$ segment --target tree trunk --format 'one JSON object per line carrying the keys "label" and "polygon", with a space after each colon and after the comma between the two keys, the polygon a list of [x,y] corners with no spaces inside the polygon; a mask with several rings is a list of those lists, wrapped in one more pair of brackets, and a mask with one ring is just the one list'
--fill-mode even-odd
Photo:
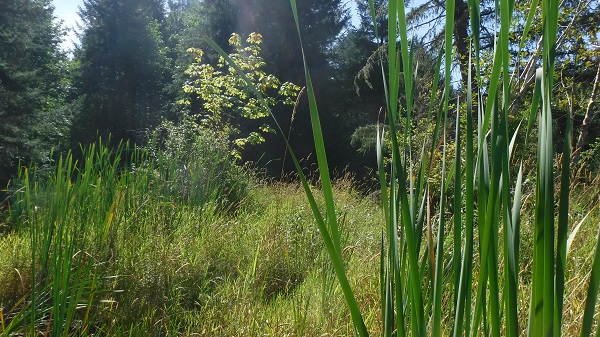
{"label": "tree trunk", "polygon": [[[467,87],[468,79],[469,55],[469,36],[468,32],[469,20],[469,13],[467,3],[463,0],[458,0],[455,4],[455,21],[454,30],[455,44],[458,56],[462,81],[465,88]],[[474,76],[472,79],[472,90],[477,93],[476,82]]]}
{"label": "tree trunk", "polygon": [[581,128],[580,132],[573,154],[573,162],[578,163],[580,159],[583,148],[585,144],[585,140],[589,127],[594,116],[594,112],[592,111],[592,107],[595,101],[597,89],[599,81],[600,75],[600,64],[599,62],[597,71],[592,89],[591,96],[587,106],[586,112]]}

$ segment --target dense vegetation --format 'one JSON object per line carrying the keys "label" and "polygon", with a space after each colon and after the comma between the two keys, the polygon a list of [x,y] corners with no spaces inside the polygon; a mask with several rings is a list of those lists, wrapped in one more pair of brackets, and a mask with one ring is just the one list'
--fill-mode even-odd
{"label": "dense vegetation", "polygon": [[55,21],[50,0],[0,1],[0,215],[0,335],[77,335],[283,335],[488,336],[590,335],[600,311],[597,301],[600,282],[599,181],[598,87],[600,74],[600,5],[597,0],[549,1],[463,1],[429,2],[405,9],[403,1],[356,0],[358,25],[350,25],[351,13],[341,0],[86,0],[81,10],[80,42],[70,54],[58,48],[64,29]]}

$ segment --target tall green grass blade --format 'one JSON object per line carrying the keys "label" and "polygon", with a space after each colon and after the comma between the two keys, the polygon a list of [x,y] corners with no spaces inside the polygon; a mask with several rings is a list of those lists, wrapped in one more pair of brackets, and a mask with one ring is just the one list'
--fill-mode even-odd
{"label": "tall green grass blade", "polygon": [[502,64],[503,102],[502,108],[503,112],[507,113],[510,102],[510,86],[509,65],[510,67],[509,60],[510,56],[509,49],[510,44],[509,37],[510,26],[512,18],[512,14],[509,2],[509,0],[500,0],[500,29],[499,44],[496,45],[496,50],[499,50],[502,56]]}
{"label": "tall green grass blade", "polygon": [[[473,256],[473,237],[474,215],[474,162],[473,139],[473,106],[472,83],[472,56],[469,52],[469,62],[467,92],[466,129],[465,173],[465,179],[464,183],[465,189],[465,233],[464,250],[460,267],[459,286],[456,293],[453,333],[454,337],[463,336],[463,330],[465,335],[469,337],[470,331],[467,324],[470,320],[471,288]],[[458,179],[455,183],[455,190],[462,191],[462,179]],[[456,154],[458,163],[456,167],[460,167],[460,151],[457,149]],[[459,128],[457,123],[457,147],[460,147]],[[455,204],[462,206],[462,197],[460,204],[457,200],[455,195]],[[460,211],[455,209],[455,215]]]}
{"label": "tall green grass blade", "polygon": [[331,185],[322,134],[314,92],[306,58],[304,54],[296,4],[296,0],[290,0],[302,51],[305,70],[306,81],[313,132],[318,161],[319,169],[323,191],[325,198],[329,223],[333,238],[330,256],[333,257],[337,256],[334,266],[348,305],[350,310],[356,332],[361,336],[369,336],[357,303],[346,276],[341,254],[341,247],[339,235]]}
{"label": "tall green grass blade", "polygon": [[379,44],[380,39],[379,35],[379,31],[377,23],[377,15],[374,3],[374,0],[368,0],[369,10],[371,16],[372,22],[373,27],[376,39]]}
{"label": "tall green grass blade", "polygon": [[513,259],[517,262],[515,266],[518,266],[519,256],[519,250],[520,228],[521,216],[520,218],[521,208],[522,187],[523,183],[523,165],[521,162],[517,176],[517,180],[514,193],[512,211],[511,217],[513,235],[515,239],[511,242],[514,246],[512,250],[508,250],[514,255]]}
{"label": "tall green grass blade", "polygon": [[542,81],[543,69],[540,68],[536,70],[535,84],[532,101],[530,108],[530,112],[528,117],[528,121],[526,133],[525,137],[525,144],[527,144],[528,137],[530,136],[533,130],[533,125],[536,119],[536,116],[538,112],[541,100],[542,90]]}
{"label": "tall green grass blade", "polygon": [[[508,142],[508,111],[510,104],[510,95],[511,89],[509,71],[510,47],[509,35],[512,18],[513,2],[509,0],[500,0],[500,30],[499,43],[495,48],[502,53],[502,63],[503,97],[502,110],[499,120],[499,134],[501,141],[498,155],[502,157],[502,165],[496,169],[501,170],[501,188],[502,216],[504,240],[504,291],[503,295],[505,315],[505,334],[509,337],[518,337],[518,263],[516,250],[518,250],[518,239],[515,235],[514,225],[512,221],[509,191],[510,191],[510,173],[509,168],[511,152]],[[500,324],[497,320],[496,335],[499,335]],[[494,133],[491,138],[494,139]]]}
{"label": "tall green grass blade", "polygon": [[389,279],[389,273],[386,264],[388,260],[385,247],[385,231],[382,231],[381,239],[380,260],[380,285],[381,311],[383,319],[383,336],[392,336],[394,329],[394,311],[392,295],[392,290],[390,289],[391,283]]}
{"label": "tall green grass blade", "polygon": [[[409,128],[413,109],[413,89],[412,59],[413,59],[411,51],[409,50],[408,43],[407,24],[405,10],[405,0],[398,0],[397,9],[397,22],[400,41],[400,50],[402,57],[401,56],[403,67],[404,83],[406,102],[406,119],[407,123],[405,127]],[[408,131],[404,133],[408,135]],[[395,41],[396,39],[388,41]],[[395,17],[394,21],[396,21]]]}
{"label": "tall green grass blade", "polygon": [[[442,177],[440,192],[440,201],[439,222],[436,247],[436,257],[434,279],[434,284],[432,304],[432,315],[431,319],[432,331],[433,336],[441,336],[442,306],[443,271],[444,261],[445,221],[446,204],[445,200],[446,190],[446,136],[448,117],[448,97],[446,94],[445,99],[444,109],[443,138],[442,171],[441,175]],[[448,68],[446,69],[446,84],[449,85],[448,80],[450,76]]]}
{"label": "tall green grass blade", "polygon": [[[391,197],[390,204],[392,208],[391,213],[399,222],[392,221],[392,225],[388,229],[390,244],[396,251],[405,245],[397,246],[396,225],[400,223],[405,241],[408,260],[408,278],[407,283],[411,313],[411,327],[412,335],[423,335],[425,331],[425,325],[423,299],[421,288],[421,280],[419,276],[417,243],[414,220],[411,216],[410,203],[408,199],[406,182],[407,178],[406,167],[403,161],[408,155],[401,155],[399,143],[397,137],[396,124],[399,120],[398,111],[399,75],[400,62],[395,42],[399,26],[404,67],[410,68],[408,45],[406,34],[406,20],[404,16],[399,17],[399,13],[403,13],[404,9],[398,6],[404,6],[402,1],[394,0],[388,2],[388,55],[389,77],[388,83],[389,93],[388,104],[390,133],[392,144],[391,186],[392,196],[397,193],[397,197]],[[396,303],[397,313],[403,309],[400,300],[402,295],[400,283],[400,270],[395,275]],[[409,69],[405,69],[405,88],[410,94],[412,76]],[[397,315],[396,326],[403,324]],[[412,96],[407,97],[406,102],[412,102]],[[399,260],[395,268],[401,268]],[[404,135],[405,139],[408,134],[405,129]],[[408,119],[406,124],[408,128],[410,120]],[[394,187],[397,181],[398,187]],[[396,208],[396,201],[399,208]]]}
{"label": "tall green grass blade", "polygon": [[479,141],[484,148],[479,147],[481,155],[478,159],[478,183],[477,196],[478,202],[477,206],[478,232],[479,239],[478,252],[480,256],[479,261],[479,271],[477,287],[475,297],[475,305],[473,313],[473,318],[471,322],[471,331],[469,335],[476,336],[481,321],[486,300],[487,272],[487,264],[484,254],[488,254],[487,245],[484,244],[487,240],[488,235],[485,230],[489,226],[487,223],[489,219],[486,214],[486,208],[488,204],[487,200],[490,193],[489,168],[489,158],[487,149],[488,145],[481,129],[482,116],[479,113]]}
{"label": "tall green grass blade", "polygon": [[[461,131],[459,114],[457,114],[455,129],[455,143],[454,166],[456,173],[454,176],[453,225],[453,257],[452,261],[453,271],[453,298],[453,306],[455,310],[458,306],[460,283],[460,273],[462,256],[461,252],[462,248],[462,196],[462,184],[463,180],[461,164],[462,146],[460,137]],[[458,99],[457,100],[457,107],[460,106]]]}
{"label": "tall green grass blade", "polygon": [[389,200],[386,175],[385,172],[385,168],[383,150],[383,146],[385,131],[383,127],[380,129],[378,125],[377,129],[376,140],[377,166],[378,168],[378,175],[380,186],[380,196],[384,219],[386,224],[386,228],[391,221],[389,203],[388,205]]}
{"label": "tall green grass blade", "polygon": [[[492,110],[495,104],[495,100],[497,96],[499,83],[501,83],[500,78],[502,71],[502,64],[503,54],[500,48],[495,48],[493,61],[492,66],[492,71],[488,91],[488,95],[486,100],[485,109],[483,116],[483,120],[480,124],[481,130],[489,130],[490,126],[490,122],[492,118]],[[481,135],[479,138],[480,142],[482,140]],[[479,145],[481,148],[481,143]]]}
{"label": "tall green grass blade", "polygon": [[326,205],[327,218],[330,232],[333,240],[334,246],[340,255],[342,251],[340,236],[338,227],[332,188],[331,182],[321,127],[312,81],[306,64],[305,63],[306,70],[305,71],[307,91],[309,100],[309,106],[311,115],[312,127],[319,170],[320,178]]}
{"label": "tall green grass blade", "polygon": [[[472,33],[472,41],[474,48],[476,60],[476,69],[479,69],[478,64],[479,64],[480,36],[481,29],[480,24],[481,26],[480,9],[480,5],[479,1],[475,0],[467,0],[467,4],[469,12],[470,26]],[[478,79],[478,74],[475,74],[477,79]]]}
{"label": "tall green grass blade", "polygon": [[[502,53],[497,47],[494,52],[490,81],[487,90],[488,95],[486,105],[482,105],[482,99],[477,91],[475,98],[477,99],[478,131],[477,143],[478,153],[476,164],[477,168],[478,186],[477,190],[478,198],[477,206],[479,242],[479,269],[478,283],[475,298],[475,306],[469,332],[468,328],[466,334],[476,336],[482,318],[486,335],[489,327],[486,317],[486,296],[487,280],[493,281],[493,277],[488,276],[489,269],[495,269],[494,253],[491,247],[495,246],[494,241],[491,237],[493,231],[492,227],[496,221],[494,208],[496,204],[498,174],[493,167],[498,167],[489,161],[487,136],[490,128],[490,122],[495,118],[497,90],[502,68]],[[477,1],[468,1],[475,57],[476,82],[481,84],[479,70],[480,72],[480,7]],[[496,331],[494,327],[499,319],[495,316],[499,312],[492,307],[490,313],[493,317],[492,329]],[[467,84],[469,88],[468,95],[472,93],[472,80]],[[492,135],[491,147],[495,149],[495,139]],[[490,304],[497,306],[495,299],[490,298]],[[470,309],[466,313],[466,322],[469,322]],[[491,288],[489,296],[498,296]],[[472,109],[473,97],[468,102]],[[464,263],[468,272],[469,263]],[[492,164],[492,171],[490,176],[490,164]],[[491,287],[498,286],[494,284],[490,284]],[[471,204],[467,200],[467,206]],[[469,303],[469,297],[465,300]],[[466,307],[471,306],[467,302]],[[470,169],[468,163],[466,168]],[[465,292],[469,292],[469,288]]]}
{"label": "tall green grass blade", "polygon": [[[397,39],[397,9],[396,11],[398,0],[391,0],[388,4],[388,77],[389,97],[387,102],[390,122],[390,129],[392,140],[394,139],[395,131],[395,125],[398,121],[398,107],[399,83],[399,77],[398,58],[396,41]],[[396,145],[392,144],[396,149]]]}
{"label": "tall green grass blade", "polygon": [[[420,197],[420,206],[417,215],[415,227],[417,233],[423,233],[425,223],[425,219],[426,215],[425,212],[427,199],[426,198],[426,190],[427,184],[426,180],[427,174],[426,170],[427,166],[426,167],[427,160],[425,148],[426,146],[424,142],[421,149],[420,166],[421,166],[418,174],[416,190],[415,194],[416,196],[415,204],[419,202]],[[417,250],[420,251],[422,242],[423,235],[418,235],[417,240]],[[423,269],[426,266],[422,266]]]}
{"label": "tall green grass blade", "polygon": [[[441,335],[441,319],[442,303],[441,298],[442,294],[443,244],[444,239],[445,205],[445,170],[446,148],[446,133],[449,102],[451,71],[453,52],[453,42],[454,22],[455,4],[454,0],[446,0],[445,31],[445,43],[444,48],[445,52],[444,67],[445,74],[444,97],[444,125],[443,130],[444,144],[442,164],[442,186],[440,192],[440,224],[438,230],[438,237],[436,269],[434,285],[432,323],[432,333],[435,337]],[[460,170],[458,170],[456,176],[460,176]],[[455,263],[458,257],[455,254]]]}
{"label": "tall green grass blade", "polygon": [[[551,103],[556,42],[558,22],[558,1],[542,1],[543,43],[543,73],[536,76],[541,79],[542,112],[540,116],[538,144],[538,162],[536,196],[534,256],[534,265],[532,291],[532,305],[530,315],[529,336],[555,334],[556,321],[560,314],[555,315],[556,291],[554,268],[554,257],[553,196],[553,165],[552,118]],[[558,254],[564,254],[564,239],[559,238],[561,241]]]}
{"label": "tall green grass blade", "polygon": [[543,228],[544,277],[545,281],[543,291],[543,326],[540,332],[547,336],[554,333],[555,306],[554,263],[555,258],[554,251],[554,211],[553,166],[552,113],[551,108],[555,53],[558,24],[558,1],[542,1],[543,38],[544,42],[543,54],[544,61],[543,65],[544,71],[544,76],[542,80],[542,87],[544,91],[542,98],[542,126],[540,126],[540,139],[541,143],[540,150],[544,154],[539,157],[540,168],[538,174],[540,187],[537,202],[544,201],[536,210],[536,221],[540,221]]}
{"label": "tall green grass blade", "polygon": [[[509,164],[512,151],[511,145],[507,143],[508,135],[507,106],[505,106],[504,113],[500,117],[502,140],[502,197],[504,246],[504,290],[503,294],[504,300],[505,320],[506,336],[518,337],[518,277],[519,263],[518,258],[519,240],[515,226],[514,219],[515,214],[512,212],[514,204],[510,204],[510,175]],[[514,198],[518,197],[520,191],[516,190]],[[513,137],[510,144],[514,144],[515,137]],[[518,222],[518,214],[516,220]]]}
{"label": "tall green grass blade", "polygon": [[561,336],[562,326],[562,317],[565,286],[565,276],[567,260],[568,227],[569,219],[570,183],[570,176],[572,127],[572,118],[569,114],[567,118],[566,132],[565,132],[562,156],[561,171],[561,187],[559,199],[557,245],[557,250],[555,278],[555,304],[556,308],[554,322],[554,331],[557,336]]}
{"label": "tall green grass blade", "polygon": [[31,259],[32,263],[31,268],[31,289],[30,314],[30,327],[29,332],[31,336],[35,335],[36,310],[37,306],[36,290],[37,286],[36,279],[38,261],[37,256],[37,252],[35,248],[39,246],[37,229],[37,222],[34,217],[38,216],[33,211],[34,209],[31,200],[32,191],[31,188],[31,183],[29,177],[29,169],[24,168],[24,181],[25,191],[24,189],[25,197],[25,205],[27,212],[27,216],[32,222],[29,227],[31,243]]}
{"label": "tall green grass blade", "polygon": [[[600,289],[600,231],[597,237],[594,257],[591,272],[584,313],[580,337],[586,337],[591,336],[594,314],[598,296]],[[599,329],[597,326],[596,337]],[[600,324],[596,325],[600,327]]]}
{"label": "tall green grass blade", "polygon": [[552,335],[555,327],[555,309],[554,240],[553,207],[554,203],[553,182],[553,164],[552,117],[551,104],[554,66],[558,21],[558,1],[542,1],[543,43],[543,74],[541,84],[542,92],[542,110],[540,118],[538,149],[538,164],[536,197],[534,256],[533,291],[529,335]]}
{"label": "tall green grass blade", "polygon": [[473,265],[473,248],[474,228],[475,190],[474,186],[475,182],[475,155],[473,138],[474,136],[473,119],[471,57],[470,55],[467,96],[466,136],[465,188],[465,251],[463,255],[463,262],[461,268],[461,288],[459,292],[460,301],[464,302],[464,323],[459,319],[460,331],[464,327],[466,337],[468,337],[470,333],[468,322],[470,322],[471,312],[471,285],[473,277],[472,273]]}
{"label": "tall green grass blade", "polygon": [[[385,235],[382,233],[380,265],[381,298],[382,300],[382,314],[384,325],[384,336],[392,336],[394,329],[394,305],[393,292],[391,288],[392,284],[390,280],[390,273],[394,274],[394,266],[388,262],[394,260],[390,255],[395,253],[388,246],[388,254],[384,248]],[[383,209],[383,213],[385,221],[385,231],[389,233],[388,227],[392,226],[392,218],[389,213],[391,205],[389,205],[388,192],[386,181],[383,152],[384,128],[377,127],[376,143],[378,171],[380,186],[381,204]]]}
{"label": "tall green grass blade", "polygon": [[519,45],[518,55],[520,55],[523,48],[527,39],[529,36],[529,32],[532,26],[533,20],[537,11],[534,9],[537,9],[539,4],[539,0],[533,0],[531,3],[529,12],[528,13],[525,25],[524,26],[523,31]]}
{"label": "tall green grass blade", "polygon": [[[501,328],[500,323],[500,315],[501,307],[499,299],[500,290],[499,286],[498,263],[498,257],[499,253],[498,248],[498,236],[501,210],[500,206],[502,194],[502,165],[504,161],[504,155],[506,151],[506,141],[504,129],[503,115],[496,103],[493,113],[491,139],[492,173],[492,188],[488,200],[487,217],[492,220],[487,225],[489,238],[483,240],[489,240],[488,245],[489,253],[487,262],[488,266],[488,276],[490,291],[489,297],[490,299],[490,327],[493,337],[499,337]],[[486,263],[484,259],[482,263]]]}
{"label": "tall green grass blade", "polygon": [[446,0],[446,8],[445,31],[445,46],[444,44],[445,56],[444,66],[445,72],[445,89],[446,91],[444,96],[446,107],[449,103],[449,99],[451,75],[451,71],[453,56],[453,41],[455,6],[455,0]]}
{"label": "tall green grass blade", "polygon": [[[327,224],[325,223],[307,180],[303,173],[299,163],[286,139],[285,141],[299,175],[307,196],[321,235],[339,281],[352,317],[357,334],[361,336],[368,336],[365,324],[347,278],[341,252],[341,247],[331,185],[322,135],[312,83],[304,55],[305,72],[311,117],[322,187],[326,202]],[[259,91],[255,88],[234,61],[210,38],[204,36],[205,40],[231,65],[244,80],[249,87],[266,109],[267,105]],[[296,3],[295,0],[290,0],[298,33],[301,40]],[[283,136],[284,134],[276,120],[275,124]]]}
{"label": "tall green grass blade", "polygon": [[507,330],[510,329],[513,335],[517,336],[519,332],[518,305],[519,277],[519,249],[520,243],[521,201],[523,178],[523,165],[521,162],[517,175],[517,179],[514,191],[512,207],[505,214],[506,217],[510,216],[510,227],[505,230],[509,231],[507,237],[508,243],[505,255],[508,260],[509,267],[505,271],[507,274],[505,287],[508,289],[506,309]]}
{"label": "tall green grass blade", "polygon": [[501,186],[500,187],[501,176],[503,145],[502,134],[499,128],[499,112],[498,105],[494,102],[491,113],[491,163],[487,156],[487,140],[480,140],[485,148],[480,150],[483,155],[480,159],[479,185],[479,218],[480,251],[481,257],[474,317],[471,334],[475,335],[483,315],[483,324],[486,328],[486,316],[483,312],[485,308],[486,296],[486,284],[489,280],[490,328],[494,336],[498,336],[500,332],[499,315],[500,311],[499,302],[497,259],[498,253],[498,227],[500,209],[498,205],[500,200]]}

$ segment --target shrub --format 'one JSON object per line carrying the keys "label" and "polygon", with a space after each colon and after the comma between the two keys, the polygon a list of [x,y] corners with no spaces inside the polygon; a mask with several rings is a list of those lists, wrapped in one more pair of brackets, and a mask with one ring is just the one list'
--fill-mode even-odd
{"label": "shrub", "polygon": [[178,125],[170,121],[165,121],[153,132],[153,136],[148,149],[158,169],[158,182],[165,196],[175,197],[190,204],[202,206],[208,202],[215,202],[226,209],[239,204],[247,196],[248,176],[241,167],[236,164],[236,158],[232,155],[229,141],[217,133],[200,126],[192,116],[185,115]]}

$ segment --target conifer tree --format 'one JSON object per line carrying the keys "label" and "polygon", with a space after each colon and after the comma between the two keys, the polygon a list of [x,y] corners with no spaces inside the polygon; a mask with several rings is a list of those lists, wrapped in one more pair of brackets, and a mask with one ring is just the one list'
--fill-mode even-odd
{"label": "conifer tree", "polygon": [[64,76],[66,57],[60,50],[59,43],[63,34],[59,24],[54,22],[53,9],[50,0],[1,0],[0,5],[0,121],[0,190],[10,175],[16,173],[16,167],[20,160],[24,166],[31,161],[40,161],[47,157],[50,150],[65,132],[69,120],[62,109],[66,84]]}
{"label": "conifer tree", "polygon": [[86,0],[80,14],[83,24],[80,49],[76,51],[76,60],[80,64],[78,80],[78,86],[83,99],[83,106],[75,127],[77,131],[73,140],[80,142],[88,142],[96,139],[96,131],[101,137],[111,134],[113,140],[122,140],[143,141],[147,129],[158,124],[165,111],[166,99],[164,85],[170,77],[168,70],[163,39],[164,4],[163,0]]}

